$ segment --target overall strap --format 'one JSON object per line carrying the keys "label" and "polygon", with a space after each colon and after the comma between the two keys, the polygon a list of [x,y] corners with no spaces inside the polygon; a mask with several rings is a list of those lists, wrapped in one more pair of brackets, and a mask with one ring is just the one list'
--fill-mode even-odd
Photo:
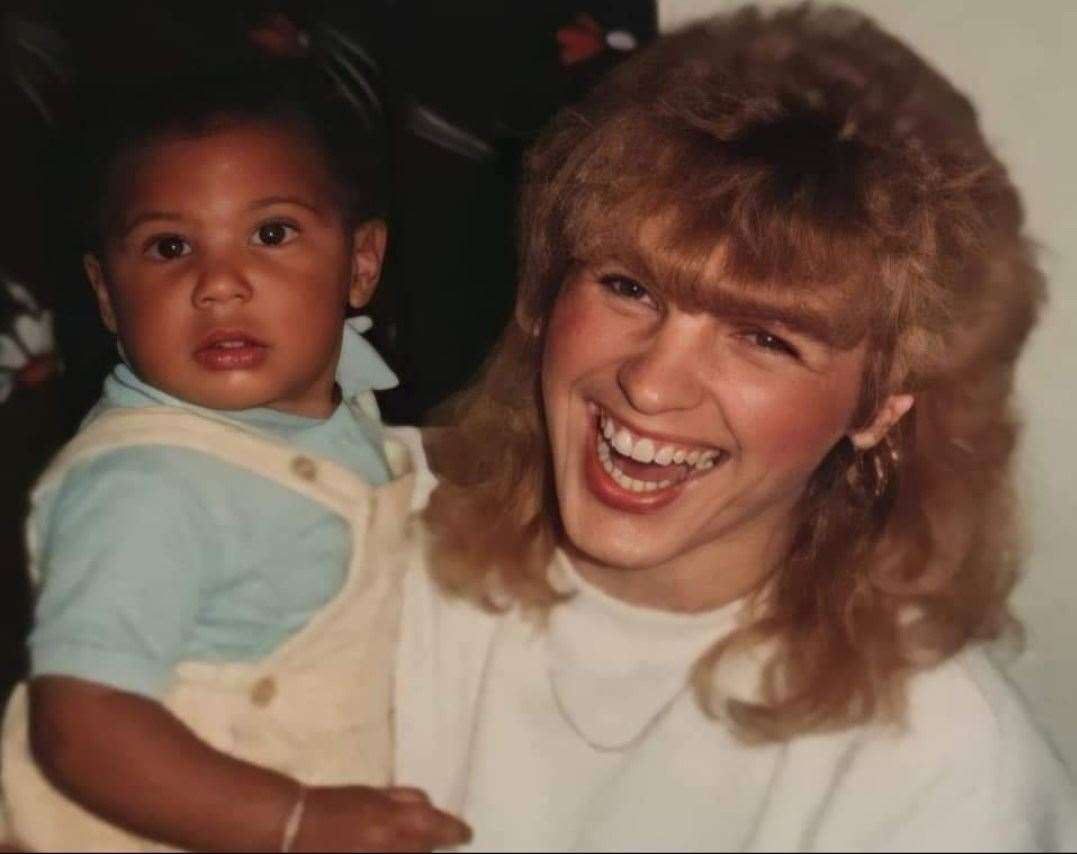
{"label": "overall strap", "polygon": [[[352,532],[355,551],[360,552],[371,522],[388,536],[399,534],[405,527],[414,480],[407,444],[390,436],[385,443],[396,479],[376,488],[366,483],[361,477],[326,457],[308,454],[285,442],[223,419],[164,406],[110,410],[93,421],[59,452],[36,483],[30,498],[36,506],[45,492],[60,481],[76,465],[113,450],[143,445],[160,445],[190,449],[245,469],[288,488],[340,516]],[[41,549],[35,528],[28,518],[26,533],[31,577],[37,582],[37,559]]]}
{"label": "overall strap", "polygon": [[369,495],[372,488],[357,475],[334,461],[304,452],[282,441],[221,418],[187,412],[170,407],[113,409],[94,420],[57,454],[35,486],[35,497],[61,479],[73,466],[115,449],[144,445],[164,445],[194,450],[243,468],[291,489],[343,516],[352,514],[356,499]]}

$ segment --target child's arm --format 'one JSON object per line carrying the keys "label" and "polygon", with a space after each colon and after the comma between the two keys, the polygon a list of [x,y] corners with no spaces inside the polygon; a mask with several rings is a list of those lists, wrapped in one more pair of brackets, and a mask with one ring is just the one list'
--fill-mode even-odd
{"label": "child's arm", "polygon": [[[284,775],[240,761],[206,745],[160,704],[136,695],[69,677],[46,676],[33,679],[30,688],[31,742],[34,755],[47,777],[63,792],[107,820],[140,835],[190,850],[281,851],[286,825],[301,791],[299,784]],[[353,851],[360,850],[424,850],[461,843],[470,836],[466,825],[433,807],[420,792],[350,786],[309,788],[293,850]]]}

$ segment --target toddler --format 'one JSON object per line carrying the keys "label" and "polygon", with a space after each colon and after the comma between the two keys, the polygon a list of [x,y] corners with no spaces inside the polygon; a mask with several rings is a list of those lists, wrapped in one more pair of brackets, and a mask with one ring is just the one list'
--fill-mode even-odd
{"label": "toddler", "polygon": [[31,570],[40,583],[28,686],[17,689],[4,722],[2,774],[9,834],[32,849],[143,850],[161,845],[208,850],[302,850],[423,849],[463,841],[468,830],[413,789],[387,787],[391,770],[390,673],[397,626],[403,536],[413,481],[406,452],[383,435],[371,391],[393,386],[395,378],[345,314],[368,303],[379,276],[387,236],[362,141],[347,130],[343,113],[291,73],[267,72],[159,85],[118,114],[122,133],[104,134],[87,271],[105,325],[117,335],[123,359],[79,433],[50,466],[35,489],[29,527]]}

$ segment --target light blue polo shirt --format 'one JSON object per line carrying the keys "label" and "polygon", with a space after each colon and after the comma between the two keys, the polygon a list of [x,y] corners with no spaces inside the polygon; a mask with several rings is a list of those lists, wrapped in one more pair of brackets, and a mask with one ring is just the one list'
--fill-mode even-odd
{"label": "light blue polo shirt", "polygon": [[[164,446],[141,446],[107,452],[73,468],[54,491],[42,497],[30,519],[40,546],[41,585],[30,639],[31,673],[73,676],[151,697],[160,697],[168,687],[175,665],[182,660],[245,661],[262,658],[298,631],[343,586],[350,555],[350,536],[345,523],[325,508],[276,483],[193,450]],[[328,419],[314,419],[265,408],[214,413],[338,462],[377,486],[391,477],[382,449],[380,422],[341,404]],[[367,324],[358,319],[346,325],[337,379],[345,397],[397,384],[395,376],[359,333]],[[106,380],[102,397],[85,423],[109,409],[169,405],[196,412],[207,410],[180,401],[143,382],[123,363]]]}

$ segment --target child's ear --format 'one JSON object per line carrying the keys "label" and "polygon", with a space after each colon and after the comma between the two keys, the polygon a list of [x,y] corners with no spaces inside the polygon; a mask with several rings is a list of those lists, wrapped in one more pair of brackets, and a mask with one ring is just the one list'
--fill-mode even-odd
{"label": "child's ear", "polygon": [[525,307],[522,300],[517,299],[514,308],[514,319],[518,327],[528,336],[537,338],[541,334],[543,323],[541,318],[537,318],[532,315],[529,309]]}
{"label": "child's ear", "polygon": [[100,261],[95,255],[87,253],[83,257],[83,267],[96,296],[100,316],[105,326],[113,333],[117,333],[117,324],[115,314],[107,286],[105,273]]}
{"label": "child's ear", "polygon": [[870,424],[858,430],[850,432],[848,436],[857,451],[863,451],[874,447],[899,420],[913,407],[914,397],[909,394],[890,395],[877,410],[874,418]]}
{"label": "child's ear", "polygon": [[362,308],[371,299],[381,274],[387,243],[387,227],[384,221],[376,219],[361,223],[354,231],[352,262],[352,276],[348,294],[348,304],[355,309]]}

